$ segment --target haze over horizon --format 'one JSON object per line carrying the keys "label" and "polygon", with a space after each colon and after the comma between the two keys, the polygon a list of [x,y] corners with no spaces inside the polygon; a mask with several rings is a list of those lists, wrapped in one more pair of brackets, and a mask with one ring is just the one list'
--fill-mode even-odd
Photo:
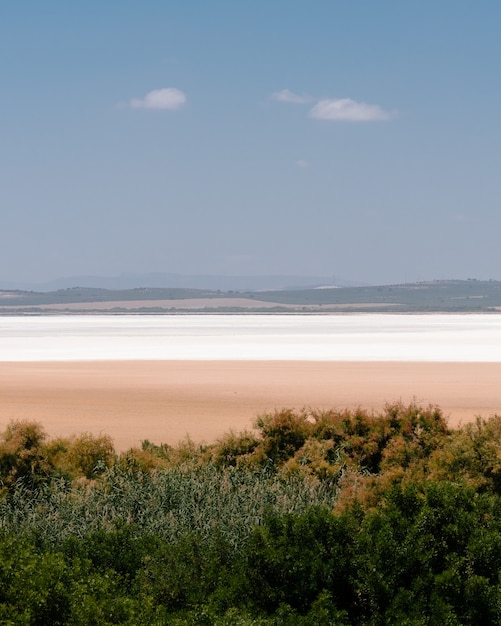
{"label": "haze over horizon", "polygon": [[501,87],[499,78],[501,4],[488,0],[481,2],[360,2],[277,0],[271,3],[121,1],[74,3],[49,0],[43,3],[3,3],[0,7],[0,61],[2,73],[0,167],[0,285],[47,283],[66,276],[119,276],[125,273],[242,276],[333,276],[362,283],[383,284],[454,278],[501,279],[501,228],[500,127]]}

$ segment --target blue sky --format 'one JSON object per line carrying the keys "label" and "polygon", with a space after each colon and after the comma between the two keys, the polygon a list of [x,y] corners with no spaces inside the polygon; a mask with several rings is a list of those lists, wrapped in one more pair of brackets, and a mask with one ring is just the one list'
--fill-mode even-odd
{"label": "blue sky", "polygon": [[293,274],[334,276],[376,284],[444,278],[501,278],[501,126],[500,39],[501,3],[496,0],[361,0],[173,1],[89,0],[85,2],[6,0],[0,4],[0,209],[1,213],[0,282],[41,282],[64,276],[155,272],[249,275]]}

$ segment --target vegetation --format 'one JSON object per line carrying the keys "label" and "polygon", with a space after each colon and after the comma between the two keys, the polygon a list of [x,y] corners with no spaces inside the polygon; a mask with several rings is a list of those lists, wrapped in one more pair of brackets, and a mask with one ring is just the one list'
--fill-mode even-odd
{"label": "vegetation", "polygon": [[[9,315],[29,312],[33,314],[65,312],[82,313],[103,312],[103,303],[126,303],[104,311],[112,314],[129,313],[133,311],[144,313],[188,312],[230,312],[261,311],[265,312],[326,311],[427,312],[491,312],[501,310],[501,282],[492,280],[441,280],[393,285],[355,287],[292,289],[253,292],[249,291],[231,292],[195,289],[169,288],[143,288],[116,290],[92,288],[79,288],[63,289],[51,292],[36,292],[0,290],[0,314]],[[223,300],[236,297],[248,301],[249,306],[229,306]],[[259,302],[275,304],[271,308],[267,305],[259,308]],[[179,305],[179,300],[187,300],[186,309]],[[193,298],[200,301],[198,308],[193,306]],[[173,307],[169,306],[168,300],[173,301]]]}
{"label": "vegetation", "polygon": [[492,280],[487,281],[475,280],[438,280],[403,284],[357,287],[342,287],[334,289],[309,289],[260,292],[259,299],[283,304],[290,304],[306,306],[319,305],[335,309],[336,305],[345,311],[436,312],[484,312],[496,310],[501,306],[501,282]]}
{"label": "vegetation", "polygon": [[477,420],[459,429],[450,429],[439,408],[397,404],[387,405],[382,412],[282,410],[258,417],[253,432],[229,433],[211,445],[197,445],[187,439],[175,447],[144,442],[142,447],[117,455],[109,438],[83,434],[74,438],[49,440],[38,423],[11,422],[0,437],[0,623],[56,625],[160,624],[261,625],[500,624],[501,612],[501,416]]}

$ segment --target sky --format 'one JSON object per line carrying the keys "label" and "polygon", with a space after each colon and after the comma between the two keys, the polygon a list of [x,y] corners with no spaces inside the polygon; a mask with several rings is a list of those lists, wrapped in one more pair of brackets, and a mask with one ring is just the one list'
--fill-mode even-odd
{"label": "sky", "polygon": [[187,274],[328,276],[374,284],[455,278],[501,279],[501,49],[499,0],[213,0],[85,0],[3,0],[0,4],[0,284],[42,282],[66,276],[161,272]]}

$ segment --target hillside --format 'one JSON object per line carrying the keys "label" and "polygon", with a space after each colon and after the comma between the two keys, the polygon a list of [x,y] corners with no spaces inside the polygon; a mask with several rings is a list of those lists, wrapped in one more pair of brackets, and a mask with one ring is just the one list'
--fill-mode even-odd
{"label": "hillside", "polygon": [[115,290],[98,288],[84,288],[78,287],[47,292],[12,290],[0,290],[0,315],[8,315],[28,313],[35,314],[79,313],[162,313],[193,312],[368,312],[488,312],[501,311],[501,281],[459,280],[442,280],[395,285],[352,287],[335,287],[262,291],[230,291],[177,288],[142,288]]}

